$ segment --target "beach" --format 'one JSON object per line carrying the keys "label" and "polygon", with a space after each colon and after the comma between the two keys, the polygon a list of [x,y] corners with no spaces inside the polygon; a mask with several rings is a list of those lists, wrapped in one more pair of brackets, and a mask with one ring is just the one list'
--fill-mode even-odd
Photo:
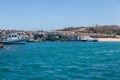
{"label": "beach", "polygon": [[120,41],[120,38],[98,38],[97,37],[98,41],[102,42],[103,41],[108,41],[115,42],[113,41],[118,42]]}

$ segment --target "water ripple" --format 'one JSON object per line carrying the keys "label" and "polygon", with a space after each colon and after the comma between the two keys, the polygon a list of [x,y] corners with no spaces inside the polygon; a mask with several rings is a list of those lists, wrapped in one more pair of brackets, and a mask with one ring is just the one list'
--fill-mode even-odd
{"label": "water ripple", "polygon": [[90,43],[85,43],[73,42],[75,43],[69,42],[65,42],[59,43],[55,42],[55,43],[50,42],[44,43],[40,42],[42,43],[29,43],[25,45],[15,45],[5,46],[5,48],[1,49],[0,52],[0,80],[119,80],[120,78],[120,43],[110,42]]}

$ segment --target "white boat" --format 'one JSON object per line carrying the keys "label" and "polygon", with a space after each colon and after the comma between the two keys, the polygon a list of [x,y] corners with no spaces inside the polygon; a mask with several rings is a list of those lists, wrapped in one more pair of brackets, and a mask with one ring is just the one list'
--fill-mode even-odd
{"label": "white boat", "polygon": [[26,42],[27,40],[28,42],[28,38],[23,38],[21,35],[21,33],[12,33],[5,36],[7,37],[0,42],[3,44],[25,44]]}
{"label": "white boat", "polygon": [[82,39],[83,42],[98,42],[98,39],[93,38],[89,36],[84,36]]}

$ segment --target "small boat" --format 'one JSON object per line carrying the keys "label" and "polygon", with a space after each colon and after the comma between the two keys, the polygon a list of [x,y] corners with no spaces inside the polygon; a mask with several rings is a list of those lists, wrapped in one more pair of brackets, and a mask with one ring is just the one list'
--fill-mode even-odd
{"label": "small boat", "polygon": [[89,36],[86,36],[80,41],[85,42],[98,42],[98,39],[93,38]]}
{"label": "small boat", "polygon": [[21,35],[21,33],[13,33],[6,35],[6,38],[1,41],[0,42],[0,43],[5,44],[24,44],[30,39],[26,38],[23,38]]}

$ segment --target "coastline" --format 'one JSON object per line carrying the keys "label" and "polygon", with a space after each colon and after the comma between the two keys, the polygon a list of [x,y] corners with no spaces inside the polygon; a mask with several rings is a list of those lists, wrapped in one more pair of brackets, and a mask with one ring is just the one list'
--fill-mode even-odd
{"label": "coastline", "polygon": [[97,38],[99,42],[105,42],[103,41],[108,42],[120,42],[120,38]]}

